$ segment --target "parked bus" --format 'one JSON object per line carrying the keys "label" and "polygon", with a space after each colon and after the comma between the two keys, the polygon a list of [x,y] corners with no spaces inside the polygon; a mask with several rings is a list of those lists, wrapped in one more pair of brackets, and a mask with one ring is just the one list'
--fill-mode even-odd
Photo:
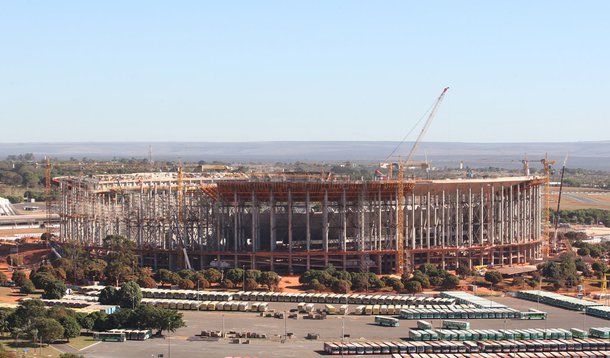
{"label": "parked bus", "polygon": [[125,342],[126,340],[126,336],[124,332],[95,332],[94,335],[94,340],[106,342]]}
{"label": "parked bus", "polygon": [[528,311],[524,312],[520,312],[519,318],[523,320],[543,320],[547,319],[547,312],[540,311],[535,309],[529,309]]}
{"label": "parked bus", "polygon": [[442,328],[446,329],[461,330],[466,330],[470,329],[470,322],[461,321],[445,320],[442,323]]}
{"label": "parked bus", "polygon": [[399,325],[399,320],[395,318],[382,316],[375,316],[375,323],[376,323],[382,326],[394,327],[398,327]]}
{"label": "parked bus", "polygon": [[417,324],[417,328],[423,330],[430,330],[432,329],[432,325],[430,322],[422,320],[419,320],[415,323]]}

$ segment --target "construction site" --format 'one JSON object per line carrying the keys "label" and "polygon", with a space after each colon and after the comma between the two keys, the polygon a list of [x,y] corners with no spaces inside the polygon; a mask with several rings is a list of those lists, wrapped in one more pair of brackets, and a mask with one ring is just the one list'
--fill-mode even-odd
{"label": "construction site", "polygon": [[[544,218],[542,194],[549,177],[531,177],[524,160],[524,176],[492,179],[406,180],[405,174],[447,91],[447,86],[435,101],[423,126],[404,161],[398,161],[396,174],[392,175],[395,163],[386,163],[387,176],[380,172],[371,180],[354,180],[344,176],[278,173],[233,173],[228,171],[184,173],[182,165],[174,172],[59,177],[53,180],[60,186],[60,240],[77,241],[90,248],[102,247],[102,239],[109,235],[122,235],[135,242],[141,264],[154,268],[251,268],[295,274],[314,268],[335,267],[347,270],[402,274],[423,263],[430,263],[446,269],[465,266],[522,264],[542,257],[542,235]],[[50,193],[50,175],[47,175],[47,189]],[[47,174],[52,168],[47,161]]]}
{"label": "construction site", "polygon": [[332,265],[340,269],[390,273],[409,271],[421,263],[431,263],[451,270],[461,265],[507,265],[525,263],[542,256],[543,202],[544,179],[532,177],[425,181],[419,180],[387,180],[355,181],[346,179],[266,174],[248,176],[191,174],[180,173],[149,173],[55,178],[61,193],[59,207],[61,240],[75,240],[91,248],[101,247],[106,235],[121,235],[135,241],[142,265],[158,268],[244,267],[292,273]]}

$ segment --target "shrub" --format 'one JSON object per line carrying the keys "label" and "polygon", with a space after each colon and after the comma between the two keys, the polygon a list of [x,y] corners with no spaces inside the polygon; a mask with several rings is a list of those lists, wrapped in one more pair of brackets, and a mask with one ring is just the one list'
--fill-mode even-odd
{"label": "shrub", "polygon": [[26,275],[24,271],[18,270],[20,271],[14,271],[12,275],[12,280],[15,284],[17,286],[22,286],[23,284],[27,279]]}
{"label": "shrub", "polygon": [[195,283],[189,279],[183,279],[179,281],[179,287],[182,289],[190,290],[195,288]]}
{"label": "shrub", "polygon": [[20,288],[20,293],[25,294],[30,294],[34,293],[36,288],[35,287],[31,280],[27,279],[25,279]]}
{"label": "shrub", "polygon": [[338,280],[334,282],[332,287],[331,287],[333,292],[345,294],[350,292],[351,283],[349,281],[345,280]]}
{"label": "shrub", "polygon": [[404,289],[409,293],[418,293],[423,291],[423,289],[421,283],[418,281],[407,281],[404,285]]}
{"label": "shrub", "polygon": [[158,286],[157,282],[151,277],[141,277],[137,282],[140,287],[147,288],[157,288]]}
{"label": "shrub", "polygon": [[235,287],[234,283],[230,280],[228,279],[224,279],[220,284],[221,287],[227,289],[231,289]]}
{"label": "shrub", "polygon": [[252,291],[258,288],[258,284],[256,280],[252,278],[247,278],[245,282],[245,286],[244,289],[248,291]]}
{"label": "shrub", "polygon": [[454,275],[449,275],[443,280],[442,287],[445,290],[450,290],[455,289],[459,287],[460,281],[458,277]]}

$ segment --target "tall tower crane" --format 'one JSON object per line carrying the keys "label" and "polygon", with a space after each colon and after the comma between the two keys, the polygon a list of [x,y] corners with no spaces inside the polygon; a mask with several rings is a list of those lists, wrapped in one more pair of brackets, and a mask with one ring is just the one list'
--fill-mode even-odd
{"label": "tall tower crane", "polygon": [[433,106],[425,123],[411,149],[404,161],[399,161],[397,179],[398,188],[397,193],[397,245],[396,275],[402,275],[404,272],[408,261],[405,252],[405,245],[404,208],[405,204],[404,187],[404,173],[405,167],[409,165],[422,139],[426,133],[442,102],[449,87],[445,87]]}

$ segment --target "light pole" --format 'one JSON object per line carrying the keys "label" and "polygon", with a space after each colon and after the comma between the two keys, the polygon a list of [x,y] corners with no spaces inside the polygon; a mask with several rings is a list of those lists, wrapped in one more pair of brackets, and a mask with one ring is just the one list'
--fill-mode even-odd
{"label": "light pole", "polygon": [[168,324],[167,328],[168,332],[168,358],[171,358],[171,335],[170,324],[170,320],[169,317],[167,322]]}
{"label": "light pole", "polygon": [[222,317],[222,325],[221,338],[224,338],[225,324],[225,316],[223,312]]}
{"label": "light pole", "polygon": [[284,311],[284,336],[286,341],[288,339],[287,334],[287,313],[288,312]]}

